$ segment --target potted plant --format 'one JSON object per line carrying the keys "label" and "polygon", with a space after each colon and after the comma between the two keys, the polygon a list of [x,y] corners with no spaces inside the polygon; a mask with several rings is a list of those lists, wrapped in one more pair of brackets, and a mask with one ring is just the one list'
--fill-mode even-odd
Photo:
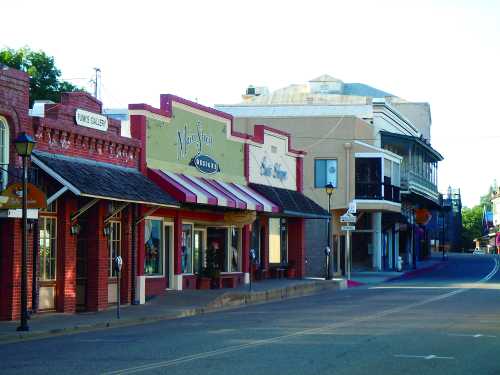
{"label": "potted plant", "polygon": [[206,254],[206,267],[203,268],[202,272],[202,276],[200,282],[203,282],[203,285],[209,287],[213,289],[217,289],[221,287],[220,271],[219,266],[217,248],[212,246],[207,249]]}

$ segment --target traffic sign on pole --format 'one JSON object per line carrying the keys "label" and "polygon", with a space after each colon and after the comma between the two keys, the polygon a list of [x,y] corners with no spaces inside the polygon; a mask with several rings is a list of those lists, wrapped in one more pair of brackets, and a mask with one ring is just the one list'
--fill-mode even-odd
{"label": "traffic sign on pole", "polygon": [[340,217],[340,222],[343,223],[355,223],[357,220],[356,216],[348,212],[341,216]]}
{"label": "traffic sign on pole", "polygon": [[354,231],[356,229],[354,225],[344,225],[346,226],[341,226],[341,230],[344,231]]}

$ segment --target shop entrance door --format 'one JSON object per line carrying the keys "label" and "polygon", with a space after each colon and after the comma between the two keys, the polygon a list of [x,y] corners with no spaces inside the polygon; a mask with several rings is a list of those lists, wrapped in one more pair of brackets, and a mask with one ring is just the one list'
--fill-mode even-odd
{"label": "shop entrance door", "polygon": [[214,259],[216,266],[220,272],[227,272],[227,261],[226,257],[227,241],[227,228],[218,228],[208,227],[207,230],[207,247],[213,251],[214,251]]}
{"label": "shop entrance door", "polygon": [[87,228],[88,226],[85,220],[80,219],[80,232],[77,237],[76,271],[76,289],[77,294],[76,303],[76,307],[78,311],[82,311],[86,310],[87,298],[87,274],[88,252],[88,237]]}

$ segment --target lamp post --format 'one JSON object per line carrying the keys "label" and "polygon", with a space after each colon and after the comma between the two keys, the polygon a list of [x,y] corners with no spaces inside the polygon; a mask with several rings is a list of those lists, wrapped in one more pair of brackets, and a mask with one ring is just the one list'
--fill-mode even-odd
{"label": "lamp post", "polygon": [[22,242],[21,287],[21,318],[20,325],[17,329],[17,331],[28,331],[29,329],[28,323],[27,296],[27,260],[28,256],[27,241],[27,160],[31,155],[32,151],[36,143],[31,136],[27,135],[25,132],[21,132],[14,142],[17,154],[22,157],[22,184],[23,188],[22,195]]}
{"label": "lamp post", "polygon": [[331,245],[331,198],[334,191],[334,186],[329,182],[325,187],[325,191],[328,196],[328,211],[329,215],[328,222],[328,227],[327,234],[328,232],[327,247],[328,251],[325,252],[326,257],[326,267],[327,279],[330,280],[332,276],[332,258],[333,260]]}

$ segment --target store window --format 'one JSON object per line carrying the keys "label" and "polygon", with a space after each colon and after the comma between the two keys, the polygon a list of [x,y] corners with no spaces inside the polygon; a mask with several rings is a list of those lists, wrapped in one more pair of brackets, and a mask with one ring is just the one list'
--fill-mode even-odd
{"label": "store window", "polygon": [[280,242],[281,237],[280,228],[280,218],[270,218],[269,221],[269,264],[281,264],[281,249]]}
{"label": "store window", "polygon": [[117,272],[113,266],[114,259],[121,254],[121,221],[111,221],[108,223],[109,229],[108,246],[109,262],[108,277],[117,277]]}
{"label": "store window", "polygon": [[193,225],[189,224],[183,224],[182,228],[181,249],[181,257],[182,273],[193,273]]}
{"label": "store window", "polygon": [[144,271],[145,276],[163,276],[163,265],[164,253],[162,232],[163,224],[162,220],[149,219],[145,219],[145,248]]}
{"label": "store window", "polygon": [[275,265],[286,265],[288,258],[288,224],[286,219],[270,218],[269,221],[269,263]]}
{"label": "store window", "polygon": [[315,159],[314,171],[315,175],[315,188],[324,188],[329,182],[335,187],[337,187],[337,159]]}
{"label": "store window", "polygon": [[230,245],[228,249],[229,253],[227,257],[226,257],[229,261],[228,268],[229,272],[237,272],[241,271],[241,242],[240,244],[241,236],[241,230],[236,227],[230,227]]}
{"label": "store window", "polygon": [[0,117],[0,191],[4,189],[7,186],[8,172],[7,173],[9,162],[9,130],[7,122],[3,117]]}
{"label": "store window", "polygon": [[56,218],[40,216],[39,220],[40,240],[39,256],[40,268],[40,281],[52,281],[56,280],[56,235],[57,229],[56,222]]}

